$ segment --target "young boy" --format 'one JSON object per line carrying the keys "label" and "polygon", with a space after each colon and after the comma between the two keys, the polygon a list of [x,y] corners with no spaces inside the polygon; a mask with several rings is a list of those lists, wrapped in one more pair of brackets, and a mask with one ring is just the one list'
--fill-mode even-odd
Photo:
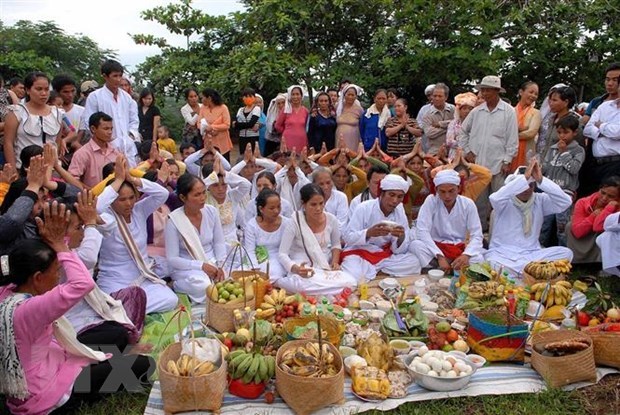
{"label": "young boy", "polygon": [[103,112],[95,112],[89,118],[89,129],[92,135],[91,140],[79,149],[73,156],[68,171],[90,189],[102,180],[102,170],[105,165],[116,160],[117,155],[122,154],[115,148],[111,144],[115,138],[113,135],[113,119],[107,114]]}
{"label": "young boy", "polygon": [[[585,150],[574,140],[580,132],[579,120],[575,117],[562,117],[555,125],[559,140],[556,144],[552,145],[546,155],[543,165],[543,175],[559,186],[574,199],[579,184],[579,172],[585,158]],[[546,216],[541,230],[540,241],[542,245],[549,246],[553,243],[551,234],[554,222],[557,230],[557,245],[566,246],[566,240],[565,227],[571,216],[572,206],[562,213]]]}
{"label": "young boy", "polygon": [[175,141],[169,137],[169,130],[167,126],[162,125],[158,127],[157,136],[157,144],[159,148],[167,151],[173,155],[176,159],[177,152],[178,153]]}

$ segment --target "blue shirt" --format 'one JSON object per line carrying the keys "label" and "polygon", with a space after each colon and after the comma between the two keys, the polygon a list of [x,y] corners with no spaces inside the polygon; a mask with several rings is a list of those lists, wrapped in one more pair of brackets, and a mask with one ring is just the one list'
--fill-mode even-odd
{"label": "blue shirt", "polygon": [[387,145],[387,138],[385,134],[385,125],[382,129],[378,127],[379,118],[380,114],[372,114],[369,119],[364,112],[360,119],[360,133],[363,144],[366,151],[370,150],[370,149],[374,144],[376,138],[380,138],[380,144],[382,149],[385,149]]}

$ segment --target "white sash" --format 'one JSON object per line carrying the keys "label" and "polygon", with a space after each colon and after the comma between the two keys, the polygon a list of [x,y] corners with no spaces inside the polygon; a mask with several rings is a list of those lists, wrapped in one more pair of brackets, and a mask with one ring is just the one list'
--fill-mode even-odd
{"label": "white sash", "polygon": [[111,210],[116,219],[121,236],[124,243],[127,248],[129,253],[141,274],[134,283],[139,286],[145,279],[157,284],[166,285],[166,283],[155,274],[147,265],[123,217],[119,215],[113,210]]}
{"label": "white sash", "polygon": [[312,267],[330,271],[331,269],[319,244],[314,233],[307,224],[304,213],[298,211],[296,214],[296,220],[304,248],[305,248],[307,254],[312,262]]}
{"label": "white sash", "polygon": [[186,215],[183,206],[182,208],[177,209],[169,214],[169,218],[180,233],[185,248],[193,259],[205,263],[209,263],[204,252],[198,231]]}
{"label": "white sash", "polygon": [[124,325],[134,326],[133,322],[128,317],[122,302],[113,298],[104,292],[95,284],[95,288],[84,297],[84,299],[95,312],[106,321],[115,321]]}

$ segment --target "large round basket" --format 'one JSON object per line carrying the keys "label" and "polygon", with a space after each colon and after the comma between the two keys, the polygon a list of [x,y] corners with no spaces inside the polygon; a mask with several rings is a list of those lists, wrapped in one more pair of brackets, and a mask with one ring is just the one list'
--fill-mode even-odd
{"label": "large round basket", "polygon": [[159,378],[165,415],[191,411],[219,411],[222,404],[224,395],[227,385],[227,367],[226,362],[223,358],[219,368],[210,374],[193,377],[184,377],[173,374],[167,371],[166,366],[168,361],[172,360],[176,361],[180,356],[182,348],[181,342],[170,344],[161,354],[158,362]]}
{"label": "large round basket", "polygon": [[616,332],[608,332],[592,331],[586,329],[585,333],[590,336],[593,342],[594,354],[594,359],[597,365],[603,365],[613,367],[620,369],[620,333]]}
{"label": "large round basket", "polygon": [[296,413],[302,415],[310,414],[322,408],[332,404],[344,403],[344,371],[342,358],[337,348],[331,344],[327,343],[330,350],[336,356],[335,363],[338,370],[337,374],[333,376],[324,378],[295,376],[286,372],[280,368],[280,362],[285,351],[306,344],[309,340],[298,340],[294,341],[289,341],[279,348],[276,357],[276,385],[278,393],[291,409]]}
{"label": "large round basket", "polygon": [[[532,346],[531,365],[543,378],[552,387],[559,387],[581,381],[591,381],[595,382],[597,378],[594,356],[594,349],[592,345],[592,339],[585,333],[574,330],[553,330],[534,334],[532,338]],[[538,349],[551,342],[572,340],[575,339],[585,339],[590,345],[587,349],[573,354],[557,357],[545,356],[539,353]]]}
{"label": "large round basket", "polygon": [[522,276],[523,274],[523,281],[526,285],[530,286],[537,283],[550,281],[551,284],[555,284],[557,282],[561,281],[566,280],[566,275],[564,274],[560,274],[556,277],[552,279],[548,280],[542,279],[538,279],[524,271],[523,270]]}

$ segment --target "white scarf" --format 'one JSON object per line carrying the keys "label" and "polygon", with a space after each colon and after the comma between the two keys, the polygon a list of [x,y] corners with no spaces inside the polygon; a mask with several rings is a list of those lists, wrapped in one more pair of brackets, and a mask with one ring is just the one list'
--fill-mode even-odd
{"label": "white scarf", "polygon": [[286,103],[287,97],[287,93],[279,93],[275,98],[271,100],[266,115],[266,138],[269,139],[273,137],[273,133],[274,123],[276,122],[279,112],[278,114],[277,100],[283,99]]}
{"label": "white scarf", "polygon": [[312,262],[312,267],[324,270],[331,270],[331,269],[314,233],[307,224],[304,213],[298,211],[296,214],[296,220],[298,227],[299,235],[302,240],[302,244],[309,258]]}
{"label": "white scarf", "polygon": [[532,195],[528,201],[524,202],[519,199],[515,196],[512,197],[513,205],[519,210],[522,215],[523,219],[523,232],[526,237],[530,235],[532,230],[533,215],[532,211],[532,207],[535,199],[535,195]]}
{"label": "white scarf", "polygon": [[[26,294],[16,293],[7,297],[0,305],[0,350],[0,393],[19,399],[27,399],[29,394],[26,377],[18,355],[14,327],[14,313],[17,306],[28,298]],[[53,332],[56,340],[68,353],[78,357],[83,357],[98,362],[104,361],[108,359],[105,353],[99,351],[95,351],[79,342],[76,337],[76,333],[69,321],[64,316],[53,322]]]}
{"label": "white scarf", "polygon": [[390,110],[388,109],[387,105],[384,105],[380,113],[376,107],[376,104],[372,104],[367,110],[365,114],[365,118],[371,118],[371,116],[375,114],[379,114],[378,128],[382,129],[385,125],[391,116]]}
{"label": "white scarf", "polygon": [[96,285],[95,285],[94,289],[85,296],[84,299],[89,306],[102,318],[107,321],[115,321],[126,326],[135,327],[133,323],[129,318],[121,301],[116,300],[104,292]]}
{"label": "white scarf", "polygon": [[204,250],[202,248],[202,243],[198,232],[185,213],[183,206],[182,208],[177,209],[169,214],[169,218],[180,234],[185,248],[193,259],[204,263],[208,263]]}
{"label": "white scarf", "polygon": [[284,113],[287,114],[291,114],[293,110],[292,107],[291,98],[291,94],[293,90],[293,89],[298,88],[302,91],[302,100],[303,98],[303,89],[301,85],[291,85],[287,90],[287,98],[285,104]]}
{"label": "white scarf", "polygon": [[[363,89],[358,86],[353,84],[349,84],[348,86],[343,89],[341,94],[340,94],[336,110],[336,115],[339,116],[342,114],[344,107],[344,97],[347,91],[352,88],[356,91],[358,97],[363,93]],[[358,99],[357,98],[353,106],[359,106],[361,109],[361,105]]]}
{"label": "white scarf", "polygon": [[120,231],[121,237],[131,257],[139,270],[141,275],[133,282],[138,287],[145,279],[157,284],[166,285],[166,283],[155,274],[146,263],[132,235],[124,218],[112,210],[112,212],[116,219],[119,231]]}

